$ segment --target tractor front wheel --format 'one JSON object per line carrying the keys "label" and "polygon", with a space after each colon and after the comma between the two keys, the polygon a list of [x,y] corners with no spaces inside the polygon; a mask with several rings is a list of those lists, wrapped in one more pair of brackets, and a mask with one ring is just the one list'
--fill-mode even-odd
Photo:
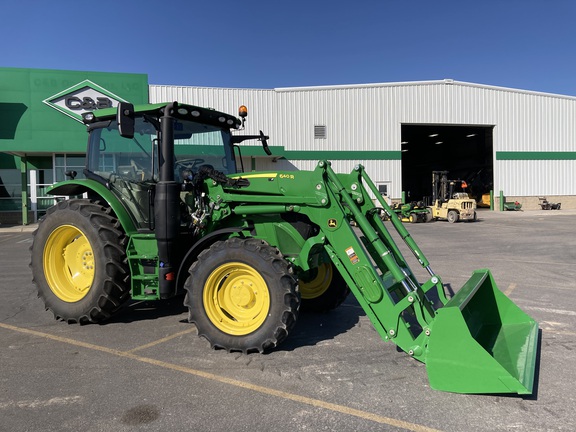
{"label": "tractor front wheel", "polygon": [[255,352],[263,352],[271,350],[284,340],[295,325],[299,311],[300,299],[296,281],[292,274],[291,268],[280,252],[263,241],[252,238],[244,239],[236,237],[214,243],[210,248],[200,253],[197,260],[190,268],[190,275],[185,284],[187,294],[184,303],[189,309],[189,321],[195,323],[199,336],[207,339],[212,347],[224,349],[228,351]]}
{"label": "tractor front wheel", "polygon": [[38,289],[38,295],[44,302],[46,309],[51,311],[56,318],[72,323],[101,322],[116,312],[129,297],[128,270],[125,263],[125,237],[118,222],[113,216],[110,209],[88,200],[72,199],[60,202],[49,209],[34,233],[33,243],[31,247],[31,266],[34,282]]}

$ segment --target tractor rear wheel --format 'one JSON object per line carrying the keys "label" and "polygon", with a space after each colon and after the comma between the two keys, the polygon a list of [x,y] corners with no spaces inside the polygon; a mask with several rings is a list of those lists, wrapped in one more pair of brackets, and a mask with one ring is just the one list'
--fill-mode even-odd
{"label": "tractor rear wheel", "polygon": [[31,266],[34,282],[38,289],[38,295],[44,302],[46,309],[51,311],[56,318],[72,323],[100,322],[109,317],[121,307],[129,297],[128,271],[125,261],[125,237],[118,222],[111,213],[110,209],[88,200],[72,199],[59,202],[48,210],[35,232],[31,249]]}
{"label": "tractor rear wheel", "polygon": [[311,270],[299,278],[299,287],[302,299],[302,310],[308,312],[325,312],[337,308],[346,298],[350,292],[349,288],[340,274],[331,262],[324,262],[316,268]]}
{"label": "tractor rear wheel", "polygon": [[213,348],[220,348],[229,351],[240,351],[244,353],[269,351],[281,343],[293,328],[296,322],[300,305],[300,297],[296,281],[292,274],[292,269],[279,251],[261,240],[252,238],[244,239],[236,237],[214,243],[210,248],[200,253],[197,260],[190,268],[190,275],[185,284],[187,294],[184,303],[189,309],[189,321],[195,323],[199,335],[207,340]]}

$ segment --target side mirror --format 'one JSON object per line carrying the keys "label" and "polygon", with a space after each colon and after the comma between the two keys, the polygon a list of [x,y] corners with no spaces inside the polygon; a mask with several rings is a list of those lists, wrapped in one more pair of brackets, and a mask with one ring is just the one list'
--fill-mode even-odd
{"label": "side mirror", "polygon": [[260,129],[259,134],[259,139],[257,140],[261,141],[262,145],[264,150],[267,155],[271,155],[272,153],[268,146],[267,140],[269,137],[263,134],[263,133]]}
{"label": "side mirror", "polygon": [[133,138],[134,136],[135,127],[134,108],[133,104],[126,102],[119,102],[117,109],[117,120],[119,133],[122,137],[129,138]]}

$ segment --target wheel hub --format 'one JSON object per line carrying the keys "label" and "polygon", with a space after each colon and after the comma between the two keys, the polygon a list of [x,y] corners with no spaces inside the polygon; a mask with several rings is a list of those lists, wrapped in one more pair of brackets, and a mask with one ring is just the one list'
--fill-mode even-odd
{"label": "wheel hub", "polygon": [[57,297],[66,302],[77,302],[86,296],[93,282],[95,273],[95,261],[92,246],[86,237],[78,228],[68,225],[64,225],[55,229],[49,236],[45,244],[43,260],[45,277],[50,288]]}
{"label": "wheel hub", "polygon": [[206,282],[203,294],[203,300],[207,317],[218,329],[228,334],[239,336],[246,335],[258,329],[267,318],[270,306],[270,297],[266,283],[260,274],[252,267],[246,264],[237,262],[230,262],[220,266],[211,273]]}
{"label": "wheel hub", "polygon": [[253,283],[245,283],[245,281],[241,281],[240,284],[234,285],[231,294],[231,301],[239,307],[243,308],[247,308],[254,304],[255,300],[256,294],[253,289]]}

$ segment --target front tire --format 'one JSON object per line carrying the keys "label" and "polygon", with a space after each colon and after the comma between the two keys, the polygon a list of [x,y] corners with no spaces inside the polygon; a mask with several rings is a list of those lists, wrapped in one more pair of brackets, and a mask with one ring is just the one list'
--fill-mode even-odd
{"label": "front tire", "polygon": [[190,275],[185,284],[187,294],[184,303],[189,309],[189,321],[195,323],[199,335],[207,340],[213,348],[220,348],[229,351],[240,351],[244,353],[269,351],[279,345],[288,335],[295,325],[299,313],[300,297],[296,281],[292,274],[291,268],[280,252],[263,241],[251,238],[245,239],[234,237],[224,241],[216,242],[208,249],[199,254],[198,259],[190,268]]}
{"label": "front tire", "polygon": [[299,278],[299,284],[302,301],[302,310],[306,312],[325,312],[337,308],[346,298],[350,292],[349,288],[339,272],[331,262],[323,262],[316,268],[311,270]]}
{"label": "front tire", "polygon": [[448,212],[447,219],[449,223],[454,223],[458,222],[459,218],[459,216],[458,212],[454,210],[451,210]]}
{"label": "front tire", "polygon": [[46,309],[51,311],[56,318],[72,323],[93,323],[103,321],[119,309],[129,299],[129,274],[125,261],[125,237],[118,222],[113,216],[110,209],[88,200],[72,199],[59,202],[48,210],[35,232],[31,249],[31,266],[34,282],[38,289],[38,295],[44,302]]}

